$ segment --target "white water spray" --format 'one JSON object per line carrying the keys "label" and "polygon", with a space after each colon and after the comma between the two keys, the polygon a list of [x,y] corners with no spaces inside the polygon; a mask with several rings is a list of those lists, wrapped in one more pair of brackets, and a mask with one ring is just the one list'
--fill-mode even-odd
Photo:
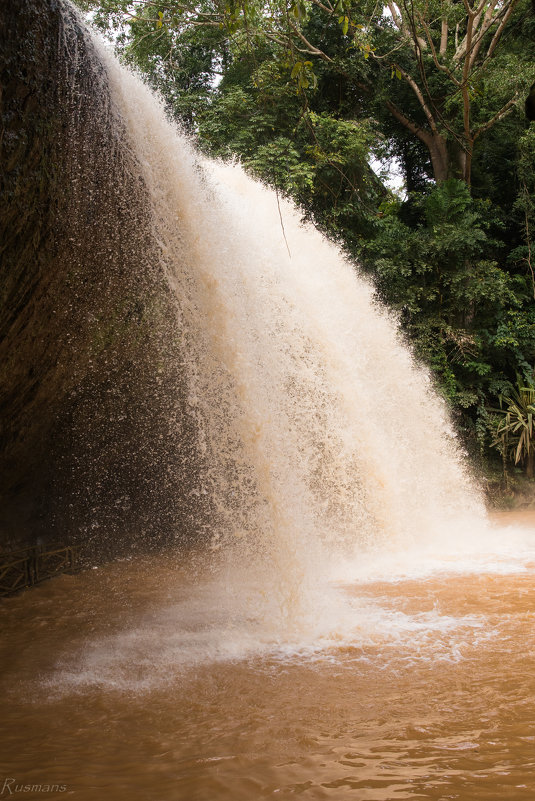
{"label": "white water spray", "polygon": [[240,168],[201,160],[168,120],[161,104],[145,85],[99,46],[108,73],[112,93],[150,195],[154,235],[160,247],[162,268],[176,298],[177,324],[183,338],[190,404],[195,411],[207,468],[199,493],[210,495],[212,511],[211,547],[253,571],[256,595],[277,600],[269,615],[295,622],[329,573],[331,555],[341,553],[350,561],[373,549],[403,548],[416,543],[433,543],[478,524],[484,515],[482,501],[469,475],[442,401],[434,394],[428,374],[415,363],[399,336],[395,321],[374,299],[372,287],[345,258],[311,226],[302,224],[299,212],[288,202],[281,200],[282,230],[276,194],[246,176]]}

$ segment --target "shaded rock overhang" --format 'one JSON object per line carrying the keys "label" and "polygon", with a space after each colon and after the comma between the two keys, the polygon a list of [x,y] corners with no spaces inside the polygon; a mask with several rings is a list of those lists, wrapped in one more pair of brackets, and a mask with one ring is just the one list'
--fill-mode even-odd
{"label": "shaded rock overhang", "polygon": [[188,413],[186,384],[181,369],[182,336],[177,321],[177,300],[166,285],[142,176],[109,93],[106,73],[84,28],[71,6],[62,0],[3,0],[0,7],[0,545],[4,548],[39,541],[79,541],[113,552],[134,546],[196,538],[203,523],[194,490],[199,474],[194,421]]}

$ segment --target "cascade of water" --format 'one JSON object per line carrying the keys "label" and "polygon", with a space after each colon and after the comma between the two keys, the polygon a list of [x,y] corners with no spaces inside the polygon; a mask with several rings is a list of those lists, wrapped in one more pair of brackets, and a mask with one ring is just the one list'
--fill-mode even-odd
{"label": "cascade of water", "polygon": [[112,95],[126,127],[129,142],[149,192],[162,269],[175,296],[191,405],[197,420],[206,467],[199,493],[209,497],[211,512],[210,539],[212,549],[231,555],[231,561],[254,566],[255,582],[279,597],[280,615],[291,618],[335,551],[351,555],[373,548],[439,538],[464,522],[484,515],[482,501],[464,463],[443,402],[434,393],[427,372],[416,365],[398,333],[394,318],[375,301],[372,287],[334,246],[309,225],[305,225],[291,203],[281,200],[282,228],[276,194],[247,177],[240,167],[202,160],[166,117],[162,104],[148,88],[99,45],[98,49],[108,72]]}

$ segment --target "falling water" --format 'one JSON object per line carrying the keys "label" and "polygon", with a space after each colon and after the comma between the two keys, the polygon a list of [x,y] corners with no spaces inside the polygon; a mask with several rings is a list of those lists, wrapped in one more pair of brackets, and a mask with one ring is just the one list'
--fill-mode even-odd
{"label": "falling water", "polygon": [[412,543],[429,543],[473,523],[484,514],[481,500],[465,465],[443,402],[435,394],[428,373],[416,363],[400,335],[395,320],[375,299],[372,285],[344,255],[311,226],[303,223],[298,209],[249,177],[240,167],[203,160],[166,116],[162,103],[144,84],[101,47],[97,47],[108,71],[111,92],[150,197],[154,238],[158,243],[162,268],[176,300],[177,325],[183,333],[182,356],[189,386],[189,402],[197,421],[206,469],[198,492],[210,498],[210,547],[252,573],[252,581],[278,600],[277,615],[295,622],[332,565],[333,555],[354,559],[373,549],[403,548]]}
{"label": "falling water", "polygon": [[384,801],[391,799],[532,799],[534,792],[535,641],[532,602],[535,570],[534,517],[527,517],[528,528],[489,523],[442,401],[400,337],[395,320],[375,299],[372,287],[332,244],[301,220],[299,211],[235,167],[202,160],[169,121],[159,100],[97,42],[97,55],[106,68],[116,114],[109,132],[115,147],[128,147],[139,172],[139,192],[148,194],[153,243],[140,262],[164,277],[176,311],[176,335],[166,353],[178,363],[188,385],[188,425],[197,430],[201,480],[169,475],[179,494],[193,491],[206,534],[198,549],[131,557],[71,576],[65,575],[6,600],[5,630],[0,642],[0,692],[5,701],[3,753],[9,790],[56,787],[79,798],[251,801],[257,798]]}

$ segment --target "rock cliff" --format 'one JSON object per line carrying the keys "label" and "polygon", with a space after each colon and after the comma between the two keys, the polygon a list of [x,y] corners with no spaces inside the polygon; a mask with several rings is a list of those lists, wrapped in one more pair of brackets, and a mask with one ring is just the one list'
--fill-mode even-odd
{"label": "rock cliff", "polygon": [[164,280],[140,174],[108,94],[106,75],[73,9],[61,0],[4,0],[0,6],[0,460],[0,544],[5,547],[42,540],[83,541],[114,552],[137,543],[150,544],[196,536],[202,516],[192,499],[198,474],[194,424],[188,415],[184,382],[180,369],[181,336],[172,297]]}

